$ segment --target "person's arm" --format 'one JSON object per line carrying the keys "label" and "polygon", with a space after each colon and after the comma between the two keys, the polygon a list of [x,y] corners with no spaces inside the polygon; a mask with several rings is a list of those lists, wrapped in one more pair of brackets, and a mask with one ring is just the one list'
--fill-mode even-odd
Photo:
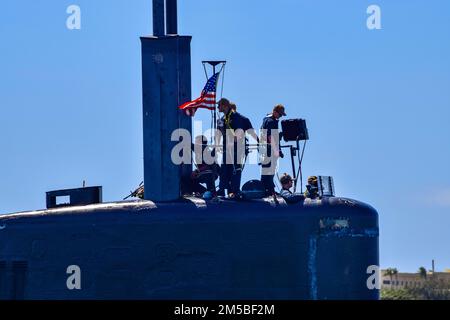
{"label": "person's arm", "polygon": [[279,150],[279,154],[281,158],[284,158],[284,155],[282,151],[281,143],[283,136],[283,132],[280,132],[278,128],[278,136],[279,134],[278,138]]}
{"label": "person's arm", "polygon": [[250,119],[247,118],[246,121],[247,122],[245,130],[247,134],[249,134],[258,144],[259,142],[259,138],[255,131],[255,130],[250,120]]}
{"label": "person's arm", "polygon": [[267,127],[266,118],[264,118],[263,121],[260,132],[259,143],[265,145],[262,147],[266,147],[266,145],[268,142]]}
{"label": "person's arm", "polygon": [[237,141],[242,141],[240,140],[245,138],[245,131],[242,129],[239,129],[235,130],[235,137]]}
{"label": "person's arm", "polygon": [[273,151],[276,158],[281,157],[282,153],[281,150],[281,146],[279,142],[279,138],[273,135],[275,133],[279,131],[275,130],[272,130],[272,134],[270,138],[270,143]]}
{"label": "person's arm", "polygon": [[220,130],[216,130],[215,135],[215,144],[216,146],[220,146],[223,136],[221,131]]}
{"label": "person's arm", "polygon": [[276,128],[272,128],[271,133],[272,133],[271,138],[272,138],[270,142],[271,142],[272,150],[275,150],[275,156],[278,157],[284,158],[284,155],[282,151],[281,144],[282,133],[279,130],[278,126],[277,124]]}
{"label": "person's arm", "polygon": [[304,196],[300,194],[294,193],[296,194],[291,193],[287,191],[282,191],[281,195],[285,200],[288,204],[294,204],[300,202],[304,200]]}
{"label": "person's arm", "polygon": [[246,129],[246,133],[248,134],[258,143],[260,142],[259,139],[258,135],[256,133],[254,128],[253,127],[249,127],[251,128]]}

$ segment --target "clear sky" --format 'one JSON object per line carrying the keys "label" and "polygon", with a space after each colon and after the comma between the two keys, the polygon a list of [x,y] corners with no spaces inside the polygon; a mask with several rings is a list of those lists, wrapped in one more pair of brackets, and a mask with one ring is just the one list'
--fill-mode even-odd
{"label": "clear sky", "polygon": [[[333,175],[338,195],[357,199],[373,205],[380,214],[380,247],[382,267],[396,267],[401,271],[415,271],[423,265],[429,268],[434,258],[438,269],[450,268],[450,125],[450,1],[446,0],[280,0],[276,1],[238,0],[179,0],[179,33],[193,36],[192,46],[193,98],[197,97],[205,82],[201,59],[224,59],[229,60],[223,94],[237,103],[240,112],[248,116],[256,127],[260,126],[262,118],[277,103],[285,104],[289,118],[307,118],[311,138],[304,159],[304,174]],[[143,179],[142,143],[140,36],[151,34],[151,0],[41,0],[3,0],[0,5],[0,213],[45,208],[45,191],[81,186],[84,179],[88,185],[103,185],[105,202],[121,199]],[[66,29],[67,6],[75,4],[81,7],[81,30]],[[368,30],[366,8],[372,4],[380,5],[382,30]],[[247,166],[243,180],[259,177],[258,166]],[[209,113],[201,110],[195,119],[203,120],[205,129],[209,126]],[[282,161],[280,172],[289,171],[288,159]]]}

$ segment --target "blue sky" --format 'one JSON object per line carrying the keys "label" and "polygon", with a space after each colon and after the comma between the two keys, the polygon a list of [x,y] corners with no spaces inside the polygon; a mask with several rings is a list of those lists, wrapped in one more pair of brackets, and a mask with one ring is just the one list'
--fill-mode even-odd
{"label": "blue sky", "polygon": [[[371,204],[379,211],[381,228],[380,245],[382,267],[395,266],[401,271],[416,271],[420,265],[429,268],[434,258],[438,269],[450,268],[450,147],[450,2],[446,0],[400,0],[394,1],[336,0],[225,1],[179,0],[179,34],[193,35],[192,49],[193,97],[199,94],[205,81],[200,61],[206,59],[227,59],[228,63],[223,94],[237,103],[240,111],[251,119],[255,127],[259,127],[263,116],[277,103],[284,103],[290,118],[299,117],[307,119],[311,137],[304,160],[304,174],[333,175],[338,195],[357,199]],[[0,213],[45,208],[45,191],[81,186],[83,179],[90,185],[103,185],[105,201],[120,200],[143,179],[142,154],[140,36],[151,34],[151,0],[85,0],[57,1],[3,0],[0,6],[0,151]],[[66,8],[72,4],[80,5],[82,13],[81,31],[66,29]],[[372,3],[381,7],[382,30],[368,30],[366,9]],[[244,181],[259,176],[258,166],[247,166]],[[196,119],[203,120],[205,129],[209,124],[209,112],[200,112]],[[281,172],[289,171],[289,161],[281,163]]]}

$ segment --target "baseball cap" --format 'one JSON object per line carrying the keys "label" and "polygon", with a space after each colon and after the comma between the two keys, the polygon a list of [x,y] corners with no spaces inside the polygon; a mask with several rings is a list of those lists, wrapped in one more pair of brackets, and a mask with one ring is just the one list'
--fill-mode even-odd
{"label": "baseball cap", "polygon": [[276,106],[275,106],[273,110],[274,111],[278,112],[280,115],[285,116],[286,116],[285,109],[286,108],[282,105],[280,104]]}

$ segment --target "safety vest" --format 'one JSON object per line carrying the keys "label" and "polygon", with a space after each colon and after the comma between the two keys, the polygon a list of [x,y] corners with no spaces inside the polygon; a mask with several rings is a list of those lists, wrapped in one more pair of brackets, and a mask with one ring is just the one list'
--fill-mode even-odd
{"label": "safety vest", "polygon": [[231,125],[231,115],[235,112],[234,110],[230,110],[230,111],[227,115],[226,114],[224,118],[224,122],[226,129],[232,130],[231,131],[234,136],[234,130]]}

